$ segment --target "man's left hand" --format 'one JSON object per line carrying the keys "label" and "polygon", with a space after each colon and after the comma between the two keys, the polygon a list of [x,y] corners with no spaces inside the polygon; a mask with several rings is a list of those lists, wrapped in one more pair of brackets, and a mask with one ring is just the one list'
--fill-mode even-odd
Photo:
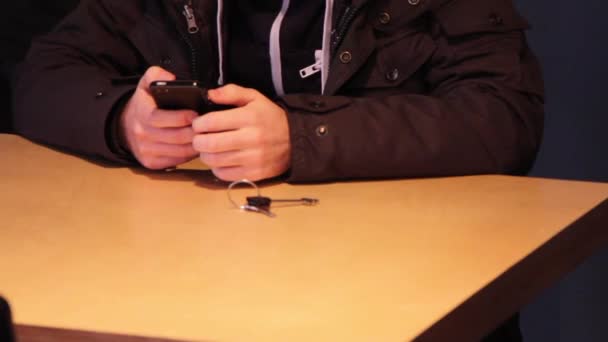
{"label": "man's left hand", "polygon": [[193,143],[194,149],[199,152],[201,161],[211,168],[214,174],[219,178],[226,181],[234,181],[244,179],[254,181],[276,177],[287,171],[290,166],[291,147],[287,114],[282,108],[259,92],[253,89],[245,88],[235,85],[229,85],[209,91],[209,99],[216,104],[233,106],[236,108],[208,113],[196,119],[193,123],[193,128],[196,134]]}

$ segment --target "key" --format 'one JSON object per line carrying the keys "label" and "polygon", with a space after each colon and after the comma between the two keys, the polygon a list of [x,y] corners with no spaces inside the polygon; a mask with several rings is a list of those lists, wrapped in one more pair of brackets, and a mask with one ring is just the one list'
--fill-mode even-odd
{"label": "key", "polygon": [[[277,217],[271,210],[271,204],[274,202],[293,203],[308,206],[313,206],[319,203],[319,199],[310,198],[288,199],[272,199],[261,195],[259,187],[255,183],[248,180],[242,180],[231,183],[229,186],[227,193],[229,201],[237,208],[241,210],[263,214],[269,217]],[[231,191],[236,185],[245,184],[250,186],[257,190],[257,196],[246,197],[247,204],[243,205],[239,205],[233,198],[231,195]]]}
{"label": "key", "polygon": [[262,214],[272,218],[276,217],[277,216],[268,209],[262,207],[260,207],[253,205],[248,204],[241,207],[241,209],[247,211]]}
{"label": "key", "polygon": [[260,196],[253,196],[251,197],[247,197],[247,201],[248,205],[253,206],[260,208],[269,209],[272,203],[290,203],[299,204],[307,206],[313,206],[319,203],[319,199],[310,198],[288,199],[272,199],[268,197]]}

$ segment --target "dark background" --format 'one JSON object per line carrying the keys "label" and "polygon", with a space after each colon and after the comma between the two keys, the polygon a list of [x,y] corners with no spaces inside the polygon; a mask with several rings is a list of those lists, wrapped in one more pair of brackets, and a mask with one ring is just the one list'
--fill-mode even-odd
{"label": "dark background", "polygon": [[[605,106],[608,101],[608,25],[605,16],[608,11],[608,3],[604,0],[571,1],[559,0],[544,1],[516,0],[518,6],[534,27],[528,34],[530,43],[543,64],[547,94],[545,136],[541,150],[531,176],[587,180],[608,182],[608,111]],[[541,296],[524,310],[521,323],[526,341],[608,342],[608,248],[586,261],[583,265]]]}
{"label": "dark background", "polygon": [[79,0],[3,0],[0,4],[0,120],[0,133],[11,131],[12,123],[10,115],[10,94],[9,83],[16,65],[26,52],[31,38],[52,28],[57,22],[61,18],[78,4]]}
{"label": "dark background", "polygon": [[[534,27],[528,34],[530,43],[543,64],[547,94],[545,137],[532,176],[574,179],[608,182],[608,117],[604,104],[608,98],[608,89],[605,85],[608,80],[608,25],[604,16],[608,11],[608,3],[603,0],[589,0],[582,2],[559,0],[544,1],[516,0],[517,5]],[[587,261],[580,267],[525,308],[522,314],[522,325],[525,341],[608,342],[608,248]],[[16,63],[27,47],[22,40],[51,28],[58,17],[74,6],[79,0],[21,0],[2,5],[0,21],[0,41],[4,47],[0,51],[0,132],[9,131],[8,105],[9,97],[7,82]]]}

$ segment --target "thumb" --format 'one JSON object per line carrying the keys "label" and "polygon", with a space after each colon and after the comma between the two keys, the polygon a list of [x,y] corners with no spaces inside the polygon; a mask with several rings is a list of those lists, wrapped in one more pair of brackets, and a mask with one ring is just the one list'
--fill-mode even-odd
{"label": "thumb", "polygon": [[140,80],[138,86],[138,88],[145,90],[147,93],[149,90],[150,84],[155,81],[172,81],[176,79],[176,76],[170,72],[160,67],[156,66],[149,67]]}
{"label": "thumb", "polygon": [[257,99],[260,95],[259,91],[249,88],[245,88],[234,84],[230,84],[216,89],[212,89],[208,91],[208,96],[211,101],[216,104],[223,105],[229,105],[239,107],[243,107]]}

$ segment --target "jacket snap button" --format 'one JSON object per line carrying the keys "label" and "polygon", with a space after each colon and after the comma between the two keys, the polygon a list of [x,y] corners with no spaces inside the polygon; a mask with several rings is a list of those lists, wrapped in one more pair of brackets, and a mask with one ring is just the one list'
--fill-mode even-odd
{"label": "jacket snap button", "polygon": [[313,101],[309,104],[315,109],[321,109],[325,107],[325,103],[322,101]]}
{"label": "jacket snap button", "polygon": [[391,18],[390,14],[386,12],[381,12],[378,18],[378,19],[381,24],[385,25],[390,23],[391,19]]}
{"label": "jacket snap button", "polygon": [[386,79],[390,81],[396,81],[399,79],[400,73],[398,69],[396,68],[386,73]]}
{"label": "jacket snap button", "polygon": [[99,98],[103,97],[105,95],[104,92],[100,91],[96,93],[96,97]]}
{"label": "jacket snap button", "polygon": [[415,6],[419,4],[420,2],[420,0],[408,0],[408,3],[413,6]]}
{"label": "jacket snap button", "polygon": [[344,64],[348,64],[349,63],[352,61],[352,56],[351,52],[347,51],[345,51],[341,53],[339,57],[340,61]]}
{"label": "jacket snap button", "polygon": [[320,137],[326,136],[328,134],[329,130],[327,125],[319,125],[316,129],[316,134]]}
{"label": "jacket snap button", "polygon": [[502,25],[503,23],[503,18],[497,14],[495,13],[491,13],[489,16],[489,22],[494,25],[497,26]]}

